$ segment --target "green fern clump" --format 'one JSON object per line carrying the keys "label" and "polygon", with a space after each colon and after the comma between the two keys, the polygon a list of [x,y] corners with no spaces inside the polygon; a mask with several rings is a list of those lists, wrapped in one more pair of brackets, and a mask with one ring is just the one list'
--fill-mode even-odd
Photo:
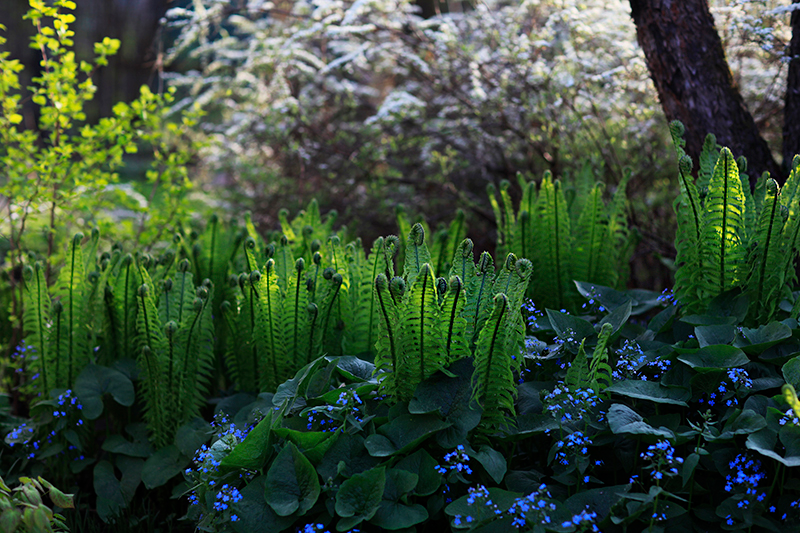
{"label": "green fern clump", "polygon": [[626,173],[607,206],[603,200],[604,186],[599,182],[592,187],[583,172],[584,177],[568,199],[560,180],[554,180],[550,173],[545,173],[537,193],[536,184],[519,177],[519,185],[523,193],[518,209],[514,210],[509,190],[512,185],[507,180],[501,183],[498,201],[496,189],[490,185],[488,191],[498,228],[498,255],[508,251],[532,261],[534,269],[528,294],[541,307],[574,311],[581,300],[572,281],[584,281],[610,287],[625,286],[628,261],[632,252],[631,237],[627,226],[625,189],[631,173]]}
{"label": "green fern clump", "polygon": [[670,129],[679,159],[679,176],[681,191],[674,205],[677,214],[675,295],[686,313],[703,313],[711,300],[724,293],[741,292],[749,299],[747,322],[766,323],[774,318],[780,300],[790,294],[789,283],[795,278],[794,261],[798,252],[798,237],[800,233],[800,212],[797,206],[800,158],[794,158],[792,171],[783,188],[766,174],[756,182],[755,191],[751,193],[749,177],[745,174],[746,163],[741,157],[737,162],[728,148],[718,148],[712,134],[707,137],[700,159],[700,168],[696,182],[691,176],[692,162],[683,150],[682,125],[673,122]]}
{"label": "green fern clump", "polygon": [[448,276],[436,279],[432,265],[426,261],[429,257],[423,225],[417,224],[409,229],[403,277],[390,278],[382,272],[375,279],[376,304],[380,314],[380,335],[377,341],[375,362],[382,391],[397,401],[409,400],[420,382],[459,359],[472,357],[476,369],[473,386],[474,399],[484,407],[483,430],[491,431],[509,423],[512,414],[515,391],[513,373],[519,369],[519,355],[525,329],[521,308],[532,270],[531,262],[509,254],[497,273],[491,255],[485,252],[474,263],[472,242],[466,239],[456,248]]}

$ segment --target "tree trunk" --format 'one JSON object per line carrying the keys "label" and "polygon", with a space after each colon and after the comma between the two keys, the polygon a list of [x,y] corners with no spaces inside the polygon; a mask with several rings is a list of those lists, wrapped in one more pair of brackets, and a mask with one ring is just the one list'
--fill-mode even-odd
{"label": "tree trunk", "polygon": [[791,13],[792,38],[790,42],[789,53],[790,58],[785,99],[784,114],[783,143],[784,170],[788,171],[794,155],[800,153],[800,11],[796,10]]}
{"label": "tree trunk", "polygon": [[756,124],[734,82],[726,60],[724,50],[706,0],[630,0],[633,19],[637,29],[637,39],[644,52],[650,73],[658,92],[661,103],[668,120],[680,120],[686,127],[686,151],[697,165],[705,136],[709,133],[715,133],[719,144],[729,147],[736,156],[744,155],[748,162],[748,173],[753,180],[765,170],[781,182],[783,176],[764,139],[760,136]]}

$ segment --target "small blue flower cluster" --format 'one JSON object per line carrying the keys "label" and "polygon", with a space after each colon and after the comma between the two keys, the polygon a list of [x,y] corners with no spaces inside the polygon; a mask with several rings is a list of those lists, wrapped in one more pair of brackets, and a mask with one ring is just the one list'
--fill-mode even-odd
{"label": "small blue flower cluster", "polygon": [[[723,379],[715,392],[709,393],[707,402],[709,406],[714,406],[719,401],[725,401],[726,406],[731,407],[738,404],[738,399],[735,394],[741,390],[751,388],[753,384],[746,370],[739,368],[736,368],[727,370],[727,377],[731,380],[730,384]],[[698,403],[703,403],[704,399],[700,398]],[[731,384],[734,388],[729,388]]]}
{"label": "small blue flower cluster", "polygon": [[453,520],[453,524],[457,527],[495,519],[511,518],[513,526],[517,529],[522,529],[531,526],[551,524],[552,519],[549,513],[556,510],[556,506],[545,484],[541,484],[534,492],[524,496],[516,498],[510,507],[505,511],[501,510],[499,506],[492,501],[489,490],[483,485],[468,489],[467,506],[478,506],[475,512],[465,516],[456,515]]}
{"label": "small blue flower cluster", "polygon": [[586,303],[582,304],[582,309],[595,310],[599,312],[605,312],[606,308],[601,304],[595,301],[599,298],[595,286],[590,286],[590,293]]}
{"label": "small blue flower cluster", "polygon": [[363,407],[364,403],[355,390],[346,390],[341,392],[334,405],[328,405],[311,409],[306,411],[307,421],[307,429],[325,432],[332,432],[340,429],[344,430],[343,423],[349,415],[358,423],[363,422],[364,417]]}
{"label": "small blue flower cluster", "polygon": [[330,417],[328,413],[333,413],[336,407],[329,405],[319,409],[312,409],[307,412],[307,430],[314,430],[315,424],[317,427],[317,431],[328,432],[336,431],[339,427],[337,421]]}
{"label": "small blue flower cluster", "polygon": [[800,421],[792,408],[789,408],[779,420],[779,424],[782,426],[790,423],[796,425],[800,425]]}
{"label": "small blue flower cluster", "polygon": [[576,526],[584,528],[591,525],[591,531],[596,532],[600,531],[598,527],[595,523],[597,516],[597,512],[589,512],[587,508],[576,515],[573,516],[571,520],[563,522],[561,526],[565,528]]}
{"label": "small blue flower cluster", "polygon": [[[56,401],[59,407],[65,408],[67,410],[55,409],[53,413],[54,418],[66,417],[71,407],[81,411],[83,406],[78,401],[77,397],[72,395],[72,391],[69,389],[57,397]],[[76,423],[77,426],[83,425],[83,420],[79,419]]]}
{"label": "small blue flower cluster", "polygon": [[5,440],[7,444],[12,447],[16,444],[27,444],[33,437],[35,430],[33,427],[29,426],[25,423],[22,423],[19,427],[15,428],[6,436]]}
{"label": "small blue flower cluster", "polygon": [[657,485],[665,476],[670,477],[678,475],[678,470],[677,465],[681,464],[685,461],[680,457],[675,457],[674,453],[675,451],[668,441],[664,440],[660,440],[655,444],[649,446],[646,451],[640,454],[640,457],[650,463],[645,469],[652,470],[651,474]]}
{"label": "small blue flower cluster", "polygon": [[[472,506],[478,503],[482,503],[484,507],[490,510],[491,514],[500,517],[503,513],[495,503],[491,499],[490,493],[486,487],[479,484],[477,488],[469,487],[467,501],[468,506]],[[476,519],[471,514],[464,517],[460,515],[455,515],[453,524],[458,527],[464,523],[472,523]]]}
{"label": "small blue flower cluster", "polygon": [[759,484],[766,478],[766,474],[762,471],[760,461],[747,458],[746,454],[739,454],[729,465],[733,473],[726,477],[725,492],[732,492],[736,491],[741,493],[739,501],[737,503],[737,507],[746,509],[755,502],[763,502],[766,497],[766,492],[760,491],[758,489]]}
{"label": "small blue flower cluster", "polygon": [[530,494],[521,498],[517,498],[507,512],[513,519],[511,524],[518,529],[524,528],[528,524],[547,524],[551,523],[551,518],[547,513],[556,509],[555,504],[544,498],[552,498],[545,484],[541,484],[537,490]]}
{"label": "small blue flower cluster", "polygon": [[588,446],[591,445],[591,439],[580,431],[576,431],[567,435],[565,439],[557,441],[555,444],[557,450],[555,456],[559,463],[565,466],[569,466],[571,458],[577,455],[588,456]]}
{"label": "small blue flower cluster", "polygon": [[23,373],[26,362],[26,360],[29,356],[31,361],[38,358],[34,355],[36,352],[35,348],[31,345],[27,343],[25,339],[23,339],[11,355],[11,359],[14,365],[17,366],[15,373]]}
{"label": "small blue flower cluster", "polygon": [[[230,504],[239,502],[242,498],[241,494],[237,488],[224,484],[216,495],[213,509],[220,512],[228,510]],[[231,515],[231,521],[237,521],[239,518],[235,515]]]}
{"label": "small blue flower cluster", "polygon": [[[534,304],[533,300],[529,299],[523,303],[522,308],[523,312],[527,315],[527,326],[534,330],[541,329],[542,327],[538,321],[544,317],[544,312],[538,310]],[[549,327],[549,324],[546,325]]]}
{"label": "small blue flower cluster", "polygon": [[302,528],[297,530],[297,533],[331,533],[327,530],[325,530],[324,525],[320,523],[315,524],[307,524]]}
{"label": "small blue flower cluster", "polygon": [[567,328],[564,332],[563,336],[557,336],[553,338],[553,343],[559,347],[565,347],[571,350],[577,350],[583,338],[579,338],[577,332],[571,328]]}
{"label": "small blue flower cluster", "polygon": [[612,378],[616,380],[625,379],[636,378],[640,368],[646,364],[646,358],[640,346],[634,341],[627,339],[618,352],[619,356],[614,370],[612,372]]}
{"label": "small blue flower cluster", "polygon": [[572,423],[576,423],[587,417],[598,404],[599,400],[592,389],[579,389],[572,391],[562,382],[556,386],[553,390],[544,397],[544,403],[546,407],[546,411],[565,424]]}
{"label": "small blue flower cluster", "polygon": [[453,472],[469,474],[473,473],[472,469],[468,465],[470,457],[465,453],[465,449],[463,445],[458,445],[454,451],[447,454],[444,457],[445,466],[436,465],[434,470],[443,475],[449,472]]}
{"label": "small blue flower cluster", "polygon": [[678,303],[672,290],[670,289],[664,289],[661,294],[657,299],[657,301],[666,306],[673,306],[678,304]]}
{"label": "small blue flower cluster", "polygon": [[671,365],[671,360],[659,358],[649,361],[636,341],[626,340],[619,351],[619,356],[615,368],[612,372],[612,378],[616,380],[627,379],[638,379],[644,381],[661,379],[659,378],[668,371]]}
{"label": "small blue flower cluster", "polygon": [[730,380],[732,381],[735,388],[743,388],[747,389],[752,388],[753,384],[746,370],[739,368],[732,368],[727,371],[727,374]]}

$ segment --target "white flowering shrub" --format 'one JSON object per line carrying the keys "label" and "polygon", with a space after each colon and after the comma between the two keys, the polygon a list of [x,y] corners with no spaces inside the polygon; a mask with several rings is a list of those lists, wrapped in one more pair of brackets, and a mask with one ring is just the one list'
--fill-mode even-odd
{"label": "white flowering shrub", "polygon": [[[646,179],[633,179],[628,191],[643,198],[642,208],[655,203],[664,207],[664,217],[670,218],[672,193],[665,194],[674,176],[674,162],[667,138],[667,128],[636,37],[628,0],[531,0],[517,1],[487,0],[466,11],[422,19],[408,0],[299,0],[293,2],[194,0],[189,8],[170,9],[166,22],[180,31],[169,58],[182,72],[171,75],[171,83],[185,91],[184,105],[197,100],[209,113],[203,134],[215,139],[205,161],[227,188],[257,199],[268,197],[271,205],[298,208],[313,194],[329,207],[349,207],[362,216],[402,200],[417,206],[436,219],[435,201],[486,207],[485,185],[524,172],[538,176],[547,168],[559,176],[576,172],[585,165],[606,182],[617,183],[626,165]],[[755,113],[763,121],[774,115],[780,84],[770,91],[784,67],[768,49],[785,37],[785,29],[775,29],[781,15],[760,16],[778,1],[720,0],[712,5],[732,62],[749,98],[759,106]]]}
{"label": "white flowering shrub", "polygon": [[[424,20],[417,15],[415,6],[406,0],[300,1],[282,4],[253,0],[246,2],[195,0],[191,8],[169,10],[168,23],[181,29],[170,58],[190,67],[170,81],[186,91],[187,102],[199,101],[217,120],[206,123],[205,133],[217,140],[206,161],[246,194],[276,197],[303,192],[335,198],[352,206],[375,199],[421,202],[431,196],[486,204],[484,186],[523,171],[538,174],[549,167],[558,175],[579,167],[588,158],[599,173],[603,166],[615,182],[624,166],[634,162],[653,164],[667,152],[663,124],[626,1],[553,2],[532,0],[506,3],[492,0],[478,4],[473,10]],[[296,180],[297,187],[287,187],[287,180]]]}

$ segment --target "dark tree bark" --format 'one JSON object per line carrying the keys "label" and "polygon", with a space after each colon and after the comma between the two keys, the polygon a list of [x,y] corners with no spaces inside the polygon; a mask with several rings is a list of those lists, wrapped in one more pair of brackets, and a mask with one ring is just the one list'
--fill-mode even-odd
{"label": "dark tree bark", "polygon": [[719,143],[730,148],[736,156],[744,155],[748,162],[748,174],[754,179],[765,170],[782,182],[783,176],[765,141],[760,135],[756,124],[734,82],[722,45],[706,0],[630,0],[633,19],[637,29],[637,39],[644,52],[649,70],[658,92],[660,101],[668,120],[680,120],[686,127],[686,151],[692,158],[696,166],[705,136],[709,133],[715,133]]}
{"label": "dark tree bark", "polygon": [[784,113],[783,146],[784,167],[788,170],[791,164],[794,155],[800,153],[800,11],[796,10],[791,13],[792,38],[790,42],[789,51],[790,58],[785,99]]}

